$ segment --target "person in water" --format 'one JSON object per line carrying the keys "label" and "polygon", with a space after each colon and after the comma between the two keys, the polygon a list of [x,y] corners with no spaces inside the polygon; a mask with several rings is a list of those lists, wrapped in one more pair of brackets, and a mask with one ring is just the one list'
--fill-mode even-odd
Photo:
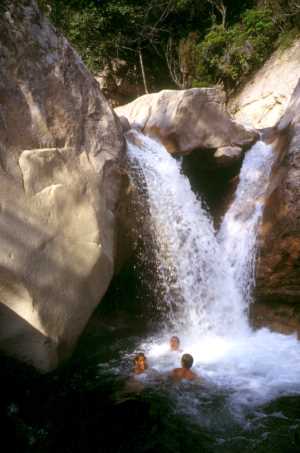
{"label": "person in water", "polygon": [[184,379],[190,381],[194,380],[198,378],[197,374],[192,371],[191,370],[194,360],[192,356],[189,354],[183,354],[182,358],[181,359],[181,368],[176,368],[172,371],[171,376],[171,378],[175,381],[180,381]]}
{"label": "person in water", "polygon": [[136,374],[141,374],[145,372],[148,368],[148,365],[147,360],[144,354],[145,353],[138,353],[134,358],[134,364],[133,373]]}
{"label": "person in water", "polygon": [[181,352],[180,347],[180,341],[179,337],[174,335],[174,336],[171,337],[170,342],[170,347],[171,351],[174,351]]}
{"label": "person in water", "polygon": [[143,375],[148,369],[148,365],[146,357],[144,353],[140,352],[140,353],[136,354],[133,360],[133,367],[132,372],[123,389],[119,392],[118,399],[119,402],[125,401],[128,396],[132,393],[141,393],[144,389],[143,376],[141,381],[137,376]]}

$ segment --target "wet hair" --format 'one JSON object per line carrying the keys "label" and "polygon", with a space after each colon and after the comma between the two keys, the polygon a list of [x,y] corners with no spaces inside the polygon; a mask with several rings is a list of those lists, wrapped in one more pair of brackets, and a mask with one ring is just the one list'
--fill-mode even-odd
{"label": "wet hair", "polygon": [[179,337],[174,335],[174,336],[171,337],[170,341],[174,340],[179,344],[180,344],[180,340]]}
{"label": "wet hair", "polygon": [[144,353],[143,352],[139,352],[141,353],[136,354],[133,360],[134,364],[135,365],[139,358],[142,358],[140,357],[144,358],[145,362],[146,361],[146,357]]}
{"label": "wet hair", "polygon": [[194,360],[191,354],[186,353],[185,355],[184,353],[181,359],[182,367],[188,369],[190,369],[192,367]]}

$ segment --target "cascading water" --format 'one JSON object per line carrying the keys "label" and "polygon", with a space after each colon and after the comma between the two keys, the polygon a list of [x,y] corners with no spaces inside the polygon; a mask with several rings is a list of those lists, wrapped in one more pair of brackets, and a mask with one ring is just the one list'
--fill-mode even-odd
{"label": "cascading water", "polygon": [[254,278],[256,251],[256,239],[259,223],[263,213],[264,201],[264,197],[267,190],[272,165],[274,158],[274,154],[271,146],[259,141],[252,147],[251,151],[246,154],[240,174],[240,180],[233,203],[226,214],[221,225],[218,235],[221,247],[229,263],[234,280],[238,286],[241,294],[244,307],[246,310],[251,302],[251,290],[254,284]]}
{"label": "cascading water", "polygon": [[162,286],[161,292],[163,299],[160,303],[166,304],[171,307],[169,319],[172,329],[185,329],[198,335],[213,331],[218,333],[246,329],[246,324],[242,315],[241,294],[235,283],[231,273],[227,272],[229,264],[217,240],[210,217],[192,191],[188,179],[180,172],[180,163],[173,158],[169,154],[161,144],[147,137],[134,133],[139,141],[139,145],[129,142],[127,147],[133,175],[138,175],[139,182],[144,179],[146,187],[152,226],[156,243],[156,266],[157,284]]}
{"label": "cascading water", "polygon": [[[182,175],[179,162],[170,156],[161,144],[136,132],[131,132],[133,139],[128,139],[128,153],[133,178],[143,178],[156,245],[156,271],[159,276],[159,283],[164,287],[162,303],[172,305],[172,316],[168,332],[147,340],[139,346],[146,351],[152,367],[165,374],[172,368],[178,366],[180,356],[169,351],[168,341],[171,334],[179,334],[183,350],[193,355],[195,368],[205,381],[230,392],[229,405],[233,408],[257,405],[283,394],[300,394],[300,347],[295,335],[286,336],[263,329],[253,332],[248,325],[246,310],[250,301],[254,270],[256,236],[261,216],[271,168],[274,157],[271,147],[260,141],[248,152],[243,164],[235,199],[225,217],[217,237],[208,214],[194,194],[186,177]],[[200,397],[199,390],[196,386],[192,397],[196,407]],[[185,395],[184,406],[187,407]]]}

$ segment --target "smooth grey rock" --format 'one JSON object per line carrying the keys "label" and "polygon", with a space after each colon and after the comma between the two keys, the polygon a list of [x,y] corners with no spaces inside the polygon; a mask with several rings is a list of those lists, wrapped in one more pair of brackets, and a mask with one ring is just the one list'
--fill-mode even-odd
{"label": "smooth grey rock", "polygon": [[0,348],[44,371],[54,368],[71,353],[92,312],[103,296],[113,275],[115,248],[115,214],[120,182],[119,157],[124,145],[121,125],[100,91],[98,84],[84,66],[78,55],[40,12],[34,0],[10,0],[5,14],[0,15],[0,172],[1,180],[0,205]]}

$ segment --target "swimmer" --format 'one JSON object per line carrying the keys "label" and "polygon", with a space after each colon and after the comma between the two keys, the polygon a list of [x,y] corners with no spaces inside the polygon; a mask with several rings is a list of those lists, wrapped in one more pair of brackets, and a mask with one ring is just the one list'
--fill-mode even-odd
{"label": "swimmer", "polygon": [[145,353],[138,353],[134,358],[134,364],[133,373],[136,374],[141,374],[145,372],[148,368],[148,365],[147,360],[144,354]]}
{"label": "swimmer", "polygon": [[[124,388],[121,394],[123,395],[120,401],[124,401],[124,397],[125,397],[132,393],[139,393],[143,391],[145,382],[143,374],[149,371],[147,360],[144,353],[139,353],[134,356],[133,362],[134,366],[130,377],[126,383]],[[143,377],[141,381],[138,376]]]}
{"label": "swimmer", "polygon": [[171,351],[174,351],[181,352],[180,347],[180,341],[178,336],[172,336],[170,340],[170,347]]}
{"label": "swimmer", "polygon": [[190,354],[183,354],[182,358],[181,359],[181,363],[182,367],[174,369],[171,374],[171,378],[175,381],[180,381],[184,379],[190,381],[194,380],[198,378],[198,375],[192,371],[191,372],[191,368],[193,364],[194,359],[193,358]]}

